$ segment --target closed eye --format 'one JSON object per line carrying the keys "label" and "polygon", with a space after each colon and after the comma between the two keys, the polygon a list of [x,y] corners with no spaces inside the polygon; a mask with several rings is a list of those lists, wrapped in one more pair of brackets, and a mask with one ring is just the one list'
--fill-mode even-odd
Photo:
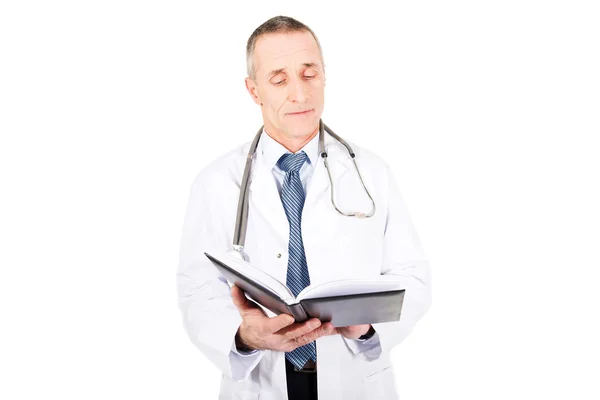
{"label": "closed eye", "polygon": [[[275,85],[280,86],[284,83],[285,83],[285,79],[280,81],[275,82],[271,82]],[[307,79],[312,79],[316,77],[316,75],[305,75],[304,78]]]}

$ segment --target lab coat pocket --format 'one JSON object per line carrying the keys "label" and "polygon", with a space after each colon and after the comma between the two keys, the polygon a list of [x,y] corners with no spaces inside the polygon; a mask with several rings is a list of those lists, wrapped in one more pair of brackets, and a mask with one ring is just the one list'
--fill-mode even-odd
{"label": "lab coat pocket", "polygon": [[374,400],[378,399],[385,400],[392,400],[397,399],[397,394],[394,379],[394,372],[391,366],[368,376],[363,379],[365,394],[369,400]]}

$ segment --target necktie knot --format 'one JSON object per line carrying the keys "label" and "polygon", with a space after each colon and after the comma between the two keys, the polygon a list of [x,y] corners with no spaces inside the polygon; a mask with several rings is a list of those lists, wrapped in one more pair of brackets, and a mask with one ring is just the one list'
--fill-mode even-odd
{"label": "necktie knot", "polygon": [[305,152],[301,150],[301,152],[295,154],[289,153],[283,154],[279,160],[278,159],[277,165],[285,172],[298,172],[306,160],[307,156]]}

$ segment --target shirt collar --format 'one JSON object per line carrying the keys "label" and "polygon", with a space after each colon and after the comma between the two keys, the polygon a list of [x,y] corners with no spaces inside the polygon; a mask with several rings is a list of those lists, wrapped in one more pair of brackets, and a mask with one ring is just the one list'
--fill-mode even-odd
{"label": "shirt collar", "polygon": [[[269,136],[263,128],[263,129],[259,143],[260,147],[260,152],[265,161],[266,165],[270,168],[274,168],[283,154],[291,152],[284,147],[284,146]],[[310,164],[314,167],[318,159],[318,146],[319,132],[301,149],[297,152],[304,150],[308,157]]]}

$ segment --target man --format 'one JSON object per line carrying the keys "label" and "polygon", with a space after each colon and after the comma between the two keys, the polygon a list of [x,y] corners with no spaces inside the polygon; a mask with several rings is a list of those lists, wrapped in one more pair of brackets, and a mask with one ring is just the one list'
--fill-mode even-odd
{"label": "man", "polygon": [[255,30],[248,41],[246,87],[254,102],[260,106],[264,124],[253,163],[251,178],[247,232],[244,250],[250,262],[288,285],[296,293],[307,285],[342,279],[391,275],[402,281],[406,290],[400,322],[332,328],[331,324],[313,319],[298,324],[287,314],[276,315],[247,299],[239,288],[229,286],[203,253],[220,253],[231,248],[239,194],[249,143],[239,147],[208,165],[196,178],[192,187],[183,230],[178,275],[179,302],[186,329],[192,341],[223,373],[220,399],[393,399],[397,397],[389,351],[405,338],[430,306],[429,266],[389,168],[380,158],[364,149],[353,145],[356,161],[364,183],[363,187],[345,147],[327,133],[325,139],[336,206],[344,210],[369,212],[372,205],[366,191],[372,196],[377,211],[369,218],[346,217],[337,212],[330,197],[330,181],[318,148],[319,125],[324,103],[325,71],[321,48],[316,36],[307,26],[294,19],[280,16],[270,19]]}

